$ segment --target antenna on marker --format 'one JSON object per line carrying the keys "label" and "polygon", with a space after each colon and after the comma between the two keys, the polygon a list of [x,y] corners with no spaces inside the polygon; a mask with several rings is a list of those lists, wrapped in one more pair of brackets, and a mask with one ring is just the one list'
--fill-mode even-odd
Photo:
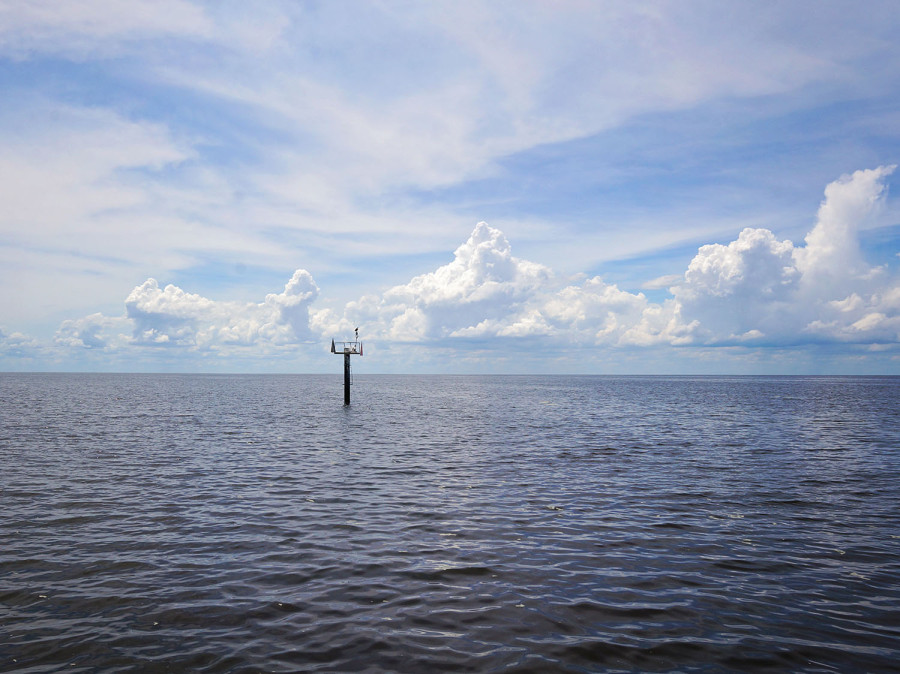
{"label": "antenna on marker", "polygon": [[331,349],[331,354],[344,355],[344,405],[350,405],[350,389],[351,379],[350,375],[351,371],[350,358],[351,355],[363,355],[363,346],[359,339],[359,328],[355,327],[355,340],[339,342],[340,348],[336,348],[336,342],[332,338]]}

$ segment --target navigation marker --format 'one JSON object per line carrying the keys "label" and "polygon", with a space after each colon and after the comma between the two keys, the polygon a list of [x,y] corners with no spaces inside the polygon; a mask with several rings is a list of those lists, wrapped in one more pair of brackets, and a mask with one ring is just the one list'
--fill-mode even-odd
{"label": "navigation marker", "polygon": [[355,330],[356,341],[352,341],[336,342],[342,346],[338,350],[334,339],[332,339],[331,349],[331,353],[344,356],[344,405],[350,405],[350,396],[351,374],[350,355],[363,355],[363,345],[358,339],[358,326]]}

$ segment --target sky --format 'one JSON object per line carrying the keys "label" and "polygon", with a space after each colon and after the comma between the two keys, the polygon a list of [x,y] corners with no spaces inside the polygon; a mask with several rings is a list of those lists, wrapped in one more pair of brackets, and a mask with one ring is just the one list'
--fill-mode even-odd
{"label": "sky", "polygon": [[0,371],[251,372],[342,372],[329,344],[359,333],[366,355],[353,361],[356,373],[815,374],[900,374],[900,170],[900,7],[896,2],[772,1],[359,1],[207,2],[184,0],[0,0]]}

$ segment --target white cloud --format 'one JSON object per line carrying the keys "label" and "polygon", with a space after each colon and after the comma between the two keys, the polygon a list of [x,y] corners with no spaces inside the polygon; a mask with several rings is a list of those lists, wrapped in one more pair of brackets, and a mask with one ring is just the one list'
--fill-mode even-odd
{"label": "white cloud", "polygon": [[[745,228],[732,243],[703,245],[673,289],[673,297],[660,303],[650,302],[644,294],[625,291],[597,276],[573,283],[542,264],[515,257],[503,232],[481,221],[448,263],[403,284],[347,304],[342,316],[329,309],[310,309],[320,290],[307,270],[297,270],[280,293],[270,293],[259,303],[217,301],[148,279],[125,299],[126,316],[111,318],[97,314],[62,324],[56,338],[60,346],[119,349],[136,346],[156,346],[225,353],[236,348],[264,350],[307,342],[316,343],[359,327],[374,344],[391,342],[466,347],[493,340],[498,347],[526,340],[555,348],[745,345],[790,345],[807,342],[900,343],[900,282],[885,271],[866,266],[858,252],[855,231],[885,197],[884,182],[893,167],[858,172],[830,184],[805,248],[777,238],[769,229]],[[831,284],[809,283],[829,273]]]}
{"label": "white cloud", "polygon": [[279,322],[290,327],[294,338],[300,340],[310,339],[312,336],[309,325],[309,304],[318,297],[319,289],[310,273],[302,269],[296,271],[286,285],[283,292],[279,294],[268,294],[265,299],[264,306],[274,309],[278,312]]}
{"label": "white cloud", "polygon": [[743,229],[737,240],[726,245],[712,244],[702,246],[684,274],[684,281],[673,288],[682,322],[696,322],[696,335],[705,341],[731,340],[752,330],[768,334],[777,329],[782,318],[779,308],[787,308],[800,276],[793,259],[794,246],[790,241],[778,241],[769,229]]}
{"label": "white cloud", "polygon": [[[72,67],[72,79],[42,76],[42,99],[7,97],[4,105],[19,112],[20,123],[2,137],[0,196],[5,208],[0,223],[14,255],[48,249],[86,260],[87,273],[111,274],[107,287],[240,255],[242,263],[281,268],[303,264],[310,249],[365,254],[423,253],[451,246],[460,239],[448,223],[459,221],[452,205],[423,206],[404,191],[450,186],[499,171],[504,158],[541,145],[590,136],[640,115],[684,108],[724,96],[760,97],[847,75],[840,65],[848,45],[810,39],[795,43],[774,28],[797,10],[771,8],[762,19],[755,10],[704,7],[702,12],[663,3],[547,4],[375,3],[273,3],[262,6],[161,0],[87,0],[78,3],[0,1],[0,53],[34,61],[34,73],[53,69],[41,57],[96,61],[98,76]],[[29,303],[54,313],[78,305],[73,269],[55,293],[46,291]],[[610,255],[639,252],[633,246],[659,246],[686,239],[685,228],[637,238],[606,247]],[[428,329],[420,309],[411,310],[396,326],[413,335]],[[563,258],[581,253],[566,237],[557,236]],[[542,236],[551,239],[560,227],[544,218]],[[33,277],[61,273],[50,259]],[[22,309],[8,300],[0,308],[5,317]],[[601,242],[598,234],[579,232],[579,241]],[[0,271],[4,286],[22,278]],[[329,252],[332,267],[346,263]],[[28,288],[44,288],[29,277]]]}
{"label": "white cloud", "polygon": [[60,2],[56,0],[30,0],[24,3],[13,0],[0,0],[0,51],[21,57],[33,52],[65,53],[77,56],[108,52],[120,42],[162,35],[203,37],[211,34],[211,24],[200,7],[182,0],[79,0],[75,2]]}
{"label": "white cloud", "polygon": [[151,278],[133,289],[125,300],[125,315],[112,318],[96,313],[81,319],[63,321],[56,334],[55,343],[63,347],[118,350],[134,347],[166,347],[208,352],[230,353],[237,349],[256,349],[263,352],[273,348],[290,348],[319,337],[310,330],[309,304],[318,297],[319,289],[309,272],[298,269],[281,292],[267,294],[264,301],[257,303],[213,300],[184,290],[171,284],[161,288],[156,280]]}
{"label": "white cloud", "polygon": [[630,293],[596,277],[571,285],[546,267],[512,256],[510,244],[500,231],[480,222],[466,243],[458,248],[452,262],[385,292],[381,298],[369,297],[348,305],[346,320],[363,323],[381,339],[421,342],[494,338],[536,338],[564,344],[636,346],[706,344],[792,344],[809,340],[900,342],[900,284],[881,270],[864,264],[855,232],[879,207],[885,195],[884,180],[895,168],[888,166],[844,176],[827,186],[816,224],[800,248],[764,228],[745,228],[732,243],[702,245],[683,276],[659,278],[648,286],[672,285],[673,298],[660,303],[649,302],[642,293]]}
{"label": "white cloud", "polygon": [[280,268],[296,263],[295,255],[247,223],[248,216],[239,209],[228,208],[235,202],[234,189],[216,172],[198,168],[195,141],[174,135],[166,125],[130,119],[106,109],[61,105],[43,99],[17,102],[0,111],[0,201],[4,206],[0,221],[0,285],[29,293],[31,300],[23,303],[16,292],[0,295],[0,313],[8,320],[30,318],[38,306],[43,313],[69,312],[121,300],[121,286],[145,275],[171,273],[212,257]]}
{"label": "white cloud", "polygon": [[3,115],[4,131],[0,145],[0,196],[5,206],[0,226],[6,235],[26,241],[50,234],[62,237],[61,243],[72,244],[91,230],[108,229],[108,221],[97,222],[95,217],[148,205],[149,191],[146,187],[128,179],[129,171],[145,171],[151,182],[154,173],[188,159],[192,153],[191,149],[173,138],[166,127],[159,124],[132,121],[105,109],[62,106],[45,101],[30,101],[27,111],[8,111]]}
{"label": "white cloud", "polygon": [[653,290],[666,289],[679,282],[683,279],[683,275],[679,274],[670,274],[652,279],[642,284],[640,288],[647,290]]}
{"label": "white cloud", "polygon": [[541,311],[555,328],[556,334],[564,335],[571,333],[588,342],[616,343],[623,333],[638,323],[648,304],[643,294],[636,295],[622,291],[617,286],[605,284],[599,276],[585,280],[580,286],[570,285],[551,295],[543,304]]}
{"label": "white cloud", "polygon": [[0,353],[7,356],[25,356],[30,355],[41,347],[40,343],[32,337],[17,331],[11,333],[7,333],[2,329],[0,329]]}
{"label": "white cloud", "polygon": [[822,306],[818,316],[805,327],[804,332],[819,338],[838,341],[869,343],[894,344],[900,342],[900,282],[896,279],[889,280],[885,279],[885,283],[872,289],[864,295],[853,293],[841,300],[832,301]]}
{"label": "white cloud", "polygon": [[[629,293],[596,277],[572,285],[543,265],[513,256],[511,246],[502,232],[482,222],[477,225],[468,240],[456,250],[452,261],[432,272],[415,277],[409,283],[389,289],[381,297],[370,296],[348,304],[343,325],[361,324],[375,339],[427,343],[431,342],[479,340],[495,338],[536,338],[583,346],[631,343],[658,343],[667,339],[671,331],[676,339],[672,304],[654,305],[642,294]],[[333,330],[341,327],[331,316]]]}
{"label": "white cloud", "polygon": [[176,232],[180,241],[190,240],[189,228],[158,211],[154,191],[161,172],[190,158],[190,148],[175,140],[163,125],[128,120],[108,110],[56,105],[46,100],[14,101],[0,112],[0,201],[5,205],[0,220],[0,285],[18,291],[0,295],[0,312],[10,320],[21,320],[45,313],[73,312],[120,300],[122,284],[133,282],[134,269],[154,267],[163,271],[186,264],[191,257],[171,244]]}
{"label": "white cloud", "polygon": [[[795,46],[775,29],[776,17],[762,22],[754,11],[703,7],[703,21],[694,13],[663,4],[606,3],[602,6],[580,3],[465,4],[436,2],[413,5],[405,3],[356,4],[349,13],[342,5],[277,5],[286,38],[248,58],[243,51],[229,51],[223,39],[221,58],[159,64],[144,75],[163,85],[195,92],[228,110],[251,111],[258,126],[279,139],[265,147],[265,164],[244,174],[245,183],[258,197],[259,208],[247,215],[273,218],[285,229],[312,231],[404,232],[406,244],[427,250],[434,236],[422,236],[420,213],[397,213],[411,205],[395,202],[392,217],[380,217],[365,205],[410,189],[434,189],[497,173],[502,159],[538,146],[591,136],[645,113],[681,109],[722,96],[764,96],[831,79],[842,71],[833,63],[842,56],[813,41]],[[250,19],[254,10],[237,10],[229,19]],[[226,13],[210,11],[221,24]]]}
{"label": "white cloud", "polygon": [[894,171],[893,165],[846,175],[827,185],[815,226],[805,238],[806,246],[797,247],[787,240],[779,240],[768,229],[746,229],[729,245],[712,244],[701,247],[685,274],[683,283],[673,287],[682,322],[697,320],[696,339],[708,343],[742,341],[749,335],[776,343],[805,340],[808,334],[827,339],[897,340],[897,332],[890,332],[896,310],[887,305],[884,315],[876,308],[883,305],[885,296],[892,297],[898,281],[884,277],[880,270],[866,264],[859,249],[857,231],[880,207],[885,195],[884,179]]}
{"label": "white cloud", "polygon": [[63,321],[55,336],[55,343],[60,346],[74,348],[99,349],[121,347],[127,345],[129,341],[124,333],[131,329],[131,323],[124,317],[108,317],[98,312],[83,318]]}
{"label": "white cloud", "polygon": [[456,249],[453,261],[429,273],[415,277],[407,284],[386,290],[373,313],[371,300],[364,299],[348,307],[348,315],[360,315],[360,320],[375,318],[385,336],[395,340],[412,341],[443,338],[460,334],[476,334],[479,324],[497,319],[505,319],[521,310],[533,296],[542,292],[552,275],[549,269],[539,264],[515,258],[511,253],[511,248],[503,233],[482,222],[477,225],[468,240]]}
{"label": "white cloud", "polygon": [[216,349],[226,346],[254,346],[291,345],[308,340],[311,335],[309,328],[309,305],[317,296],[319,290],[310,274],[302,269],[296,271],[280,294],[268,294],[262,303],[248,303],[217,301],[187,292],[171,284],[161,289],[155,279],[150,279],[134,289],[125,301],[126,315],[134,324],[133,342],[143,345],[185,346],[202,349]]}
{"label": "white cloud", "polygon": [[825,198],[820,206],[816,224],[805,238],[806,246],[795,251],[796,263],[807,284],[839,283],[850,277],[864,275],[871,271],[864,262],[859,248],[857,232],[876,214],[885,191],[884,179],[896,169],[895,164],[868,170],[859,170],[850,175],[843,176],[826,187]]}

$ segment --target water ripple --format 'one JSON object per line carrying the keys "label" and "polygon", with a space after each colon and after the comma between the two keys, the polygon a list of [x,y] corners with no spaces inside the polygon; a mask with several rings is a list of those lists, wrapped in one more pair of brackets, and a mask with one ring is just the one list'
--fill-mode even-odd
{"label": "water ripple", "polygon": [[899,656],[900,426],[897,416],[900,380],[890,378],[356,377],[353,406],[344,409],[337,377],[94,375],[0,375],[3,520],[0,524],[0,670],[29,672],[463,671],[894,671]]}

